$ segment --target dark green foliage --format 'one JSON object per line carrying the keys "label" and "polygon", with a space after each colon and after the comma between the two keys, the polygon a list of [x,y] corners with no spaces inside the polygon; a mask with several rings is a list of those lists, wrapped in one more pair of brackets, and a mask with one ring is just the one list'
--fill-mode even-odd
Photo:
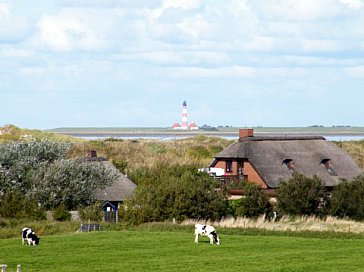
{"label": "dark green foliage", "polygon": [[295,173],[291,179],[281,182],[276,192],[277,194],[277,199],[278,209],[282,212],[291,215],[307,215],[324,216],[326,212],[327,202],[328,204],[328,195],[323,185],[321,180],[316,176],[312,178],[307,177],[301,174]]}
{"label": "dark green foliage", "polygon": [[243,189],[245,194],[244,197],[239,200],[238,204],[237,211],[236,210],[238,216],[243,216],[247,217],[256,218],[262,214],[267,213],[271,211],[271,207],[268,196],[260,190],[260,187],[254,184],[250,183],[245,183]]}
{"label": "dark green foliage", "polygon": [[139,180],[134,199],[127,203],[127,210],[121,212],[121,216],[125,219],[138,223],[156,221],[162,221],[174,219],[181,220],[188,218],[201,219],[216,219],[221,217],[224,213],[226,209],[226,203],[223,193],[215,191],[216,185],[214,180],[204,173],[198,173],[196,168],[189,166],[173,166],[169,168],[162,164],[157,166],[144,175],[143,179]]}
{"label": "dark green foliage", "polygon": [[91,221],[101,221],[102,219],[103,213],[101,209],[101,203],[97,201],[93,204],[84,208],[82,208],[78,210],[80,218],[84,221],[90,220]]}
{"label": "dark green foliage", "polygon": [[71,219],[71,213],[67,210],[66,206],[62,204],[55,209],[52,214],[54,219],[54,220],[63,222],[66,221],[70,221]]}
{"label": "dark green foliage", "polygon": [[332,193],[330,200],[330,213],[341,218],[348,217],[352,219],[359,220],[364,220],[364,174],[355,178],[351,181],[343,181],[335,187]]}
{"label": "dark green foliage", "polygon": [[44,210],[40,207],[35,200],[32,200],[25,196],[21,192],[15,191],[11,191],[4,193],[0,201],[0,217],[16,219],[25,219],[38,220],[42,220],[46,219],[46,215]]}
{"label": "dark green foliage", "polygon": [[113,168],[107,168],[101,163],[94,163],[82,162],[71,160],[60,160],[50,164],[42,164],[37,171],[32,171],[32,180],[38,180],[34,185],[32,192],[33,197],[47,208],[53,208],[61,205],[62,203],[69,210],[89,205],[94,202],[94,192],[96,188],[102,188],[108,185],[117,177],[117,173],[113,171]]}

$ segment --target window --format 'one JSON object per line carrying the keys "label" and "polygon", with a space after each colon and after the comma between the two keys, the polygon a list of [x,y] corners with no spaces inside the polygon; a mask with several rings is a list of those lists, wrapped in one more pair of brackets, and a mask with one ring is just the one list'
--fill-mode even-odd
{"label": "window", "polygon": [[285,164],[288,169],[291,173],[294,173],[295,172],[294,163],[292,159],[285,159],[282,164]]}
{"label": "window", "polygon": [[233,170],[233,164],[232,160],[227,160],[226,163],[226,172],[232,172]]}
{"label": "window", "polygon": [[332,166],[331,161],[332,160],[325,158],[327,159],[322,159],[321,161],[321,165],[328,171],[330,175],[334,176],[338,176],[337,175]]}

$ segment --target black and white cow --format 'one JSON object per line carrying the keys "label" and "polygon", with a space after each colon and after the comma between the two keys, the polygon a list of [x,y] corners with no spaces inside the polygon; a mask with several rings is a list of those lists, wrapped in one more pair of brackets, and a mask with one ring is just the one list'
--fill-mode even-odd
{"label": "black and white cow", "polygon": [[26,244],[27,245],[39,245],[39,242],[40,238],[38,238],[34,231],[31,229],[27,227],[24,227],[22,230],[22,245]]}
{"label": "black and white cow", "polygon": [[210,240],[210,244],[215,244],[220,245],[220,239],[217,235],[215,228],[213,226],[200,224],[195,224],[195,243],[198,243],[198,239],[199,235],[204,236],[208,236]]}

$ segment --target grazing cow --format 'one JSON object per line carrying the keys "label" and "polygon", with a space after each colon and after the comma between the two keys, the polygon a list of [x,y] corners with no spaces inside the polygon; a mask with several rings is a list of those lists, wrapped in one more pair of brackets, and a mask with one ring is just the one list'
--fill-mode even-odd
{"label": "grazing cow", "polygon": [[24,227],[22,230],[22,245],[27,244],[28,246],[33,245],[35,246],[40,244],[39,243],[40,238],[38,238],[34,231],[31,229],[27,227]]}
{"label": "grazing cow", "polygon": [[195,224],[195,243],[198,243],[198,237],[199,235],[204,236],[208,236],[210,240],[210,244],[215,244],[220,245],[220,238],[218,237],[214,227],[209,225]]}

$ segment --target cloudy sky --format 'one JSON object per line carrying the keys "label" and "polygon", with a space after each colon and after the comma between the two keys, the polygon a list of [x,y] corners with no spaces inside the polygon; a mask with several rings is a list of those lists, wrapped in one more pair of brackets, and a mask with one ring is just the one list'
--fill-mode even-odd
{"label": "cloudy sky", "polygon": [[44,129],[59,127],[167,127],[181,119],[182,101],[187,100],[189,121],[195,121],[198,125],[267,126],[280,126],[341,125],[364,126],[364,0],[124,0],[0,0],[0,125],[11,124],[24,128]]}

